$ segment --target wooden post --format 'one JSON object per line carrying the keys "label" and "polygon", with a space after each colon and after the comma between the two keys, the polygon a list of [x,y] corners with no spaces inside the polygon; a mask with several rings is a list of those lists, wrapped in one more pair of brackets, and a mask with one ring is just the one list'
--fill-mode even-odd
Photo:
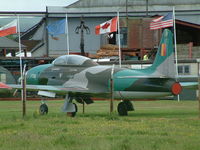
{"label": "wooden post", "polygon": [[83,108],[82,112],[84,115],[85,111],[85,103],[83,99],[82,98]]}
{"label": "wooden post", "polygon": [[3,49],[3,56],[6,57],[6,49]]}
{"label": "wooden post", "polygon": [[111,94],[110,105],[110,115],[113,111],[113,101],[114,97],[113,88],[113,79],[111,77],[110,82],[110,90]]}
{"label": "wooden post", "polygon": [[200,59],[195,60],[197,61],[197,65],[198,65],[197,69],[198,81],[198,95],[199,109],[199,120],[200,118]]}
{"label": "wooden post", "polygon": [[27,57],[27,49],[24,49],[24,57]]}
{"label": "wooden post", "polygon": [[26,72],[25,68],[26,70],[26,65],[24,65],[24,67],[23,72],[21,78],[22,76],[21,82],[22,82],[21,86],[22,84],[22,91],[21,89],[22,93],[22,116],[25,117],[26,115]]}
{"label": "wooden post", "polygon": [[200,59],[195,60],[197,61],[198,67],[198,74],[197,72],[198,76],[198,95],[199,109],[199,120],[200,118]]}
{"label": "wooden post", "polygon": [[189,42],[188,46],[189,44],[189,57],[191,60],[192,56],[192,52],[193,42]]}
{"label": "wooden post", "polygon": [[115,65],[113,64],[111,71],[110,85],[110,96],[111,94],[110,103],[110,116],[113,111],[113,107],[114,93],[114,78],[113,80],[114,76],[113,78],[114,70]]}
{"label": "wooden post", "polygon": [[22,104],[23,114],[22,114],[24,118],[26,115],[26,82],[25,75],[23,75],[22,83],[23,87],[22,94]]}
{"label": "wooden post", "polygon": [[[199,120],[200,118],[200,74],[198,77],[198,96],[199,108]],[[198,66],[198,68],[199,68],[199,67]]]}

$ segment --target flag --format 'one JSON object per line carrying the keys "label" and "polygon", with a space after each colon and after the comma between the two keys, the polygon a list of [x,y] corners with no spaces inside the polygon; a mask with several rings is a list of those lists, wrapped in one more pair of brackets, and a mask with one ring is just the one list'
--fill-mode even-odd
{"label": "flag", "polygon": [[17,33],[17,19],[14,20],[8,24],[0,28],[0,37],[7,36],[8,35]]}
{"label": "flag", "polygon": [[152,22],[150,24],[150,29],[152,30],[164,28],[171,27],[173,26],[173,15],[171,12],[169,13],[165,16],[162,16],[158,18],[152,20]]}
{"label": "flag", "polygon": [[99,35],[100,34],[109,33],[118,31],[117,30],[117,19],[118,21],[117,17],[116,17],[112,18],[112,19],[101,24],[96,26],[95,29],[95,34]]}
{"label": "flag", "polygon": [[49,33],[52,37],[55,37],[61,34],[65,34],[65,31],[66,19],[61,19],[63,20],[56,21],[52,23],[50,23],[47,27],[47,29]]}

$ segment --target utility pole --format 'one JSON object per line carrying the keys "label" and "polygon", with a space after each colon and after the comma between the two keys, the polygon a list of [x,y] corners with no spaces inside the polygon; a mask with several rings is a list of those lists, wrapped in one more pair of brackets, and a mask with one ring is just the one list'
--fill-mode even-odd
{"label": "utility pole", "polygon": [[86,26],[84,20],[83,21],[83,17],[82,15],[80,25],[76,27],[75,31],[76,35],[77,33],[78,35],[80,30],[80,45],[81,55],[84,56],[85,56],[84,45],[84,29],[86,33],[86,34],[90,34],[90,30],[88,26]]}

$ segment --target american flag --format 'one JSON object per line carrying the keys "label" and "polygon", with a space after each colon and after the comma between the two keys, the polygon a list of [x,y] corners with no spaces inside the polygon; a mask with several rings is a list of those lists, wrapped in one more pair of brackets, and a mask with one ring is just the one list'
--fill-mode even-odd
{"label": "american flag", "polygon": [[162,28],[171,27],[173,26],[173,13],[169,12],[171,13],[168,13],[167,15],[159,17],[160,18],[153,19],[151,23],[150,24],[150,30],[154,30]]}

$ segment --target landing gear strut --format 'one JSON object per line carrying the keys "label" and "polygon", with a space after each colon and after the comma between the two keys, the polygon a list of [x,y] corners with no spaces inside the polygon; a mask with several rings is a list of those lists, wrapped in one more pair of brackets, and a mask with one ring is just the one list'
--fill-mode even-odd
{"label": "landing gear strut", "polygon": [[133,104],[128,100],[124,100],[126,101],[123,101],[119,103],[117,108],[118,112],[119,115],[122,116],[127,116],[128,115],[128,111],[133,111],[134,109]]}
{"label": "landing gear strut", "polygon": [[77,110],[77,105],[74,103],[72,103],[73,97],[71,97],[68,93],[65,97],[65,102],[63,106],[62,111],[67,113],[67,116],[74,117],[75,117]]}
{"label": "landing gear strut", "polygon": [[77,113],[78,109],[77,105],[74,103],[73,104],[75,108],[75,112],[67,112],[67,115],[71,117],[75,117],[76,113]]}

